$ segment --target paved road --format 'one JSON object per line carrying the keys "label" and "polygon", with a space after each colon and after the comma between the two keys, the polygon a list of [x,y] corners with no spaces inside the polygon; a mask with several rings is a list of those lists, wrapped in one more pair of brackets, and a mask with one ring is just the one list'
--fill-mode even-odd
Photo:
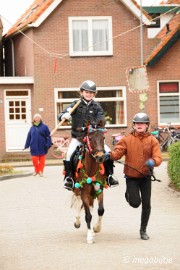
{"label": "paved road", "polygon": [[[86,226],[84,220],[84,214],[82,211],[82,227],[76,230],[73,225],[74,217],[74,209],[70,209],[71,197],[71,192],[62,188],[62,166],[46,166],[44,178],[30,176],[0,181],[0,270],[98,270],[105,269],[110,270],[155,269],[159,270],[163,269],[174,270],[179,269],[180,265],[180,258],[179,254],[180,246],[179,230],[180,218],[180,195],[168,188],[168,178],[166,172],[167,163],[163,162],[161,166],[155,170],[157,178],[163,179],[163,183],[153,182],[152,203],[152,213],[149,224],[148,231],[150,238],[147,242],[139,239],[140,208],[136,209],[129,207],[124,198],[125,185],[122,172],[122,165],[116,163],[115,173],[118,177],[120,181],[120,186],[115,188],[105,190],[105,214],[103,220],[102,231],[96,235],[96,243],[92,244],[86,244]],[[97,205],[95,204],[93,223],[95,223],[97,215],[96,214]],[[31,167],[26,170],[32,170]]]}

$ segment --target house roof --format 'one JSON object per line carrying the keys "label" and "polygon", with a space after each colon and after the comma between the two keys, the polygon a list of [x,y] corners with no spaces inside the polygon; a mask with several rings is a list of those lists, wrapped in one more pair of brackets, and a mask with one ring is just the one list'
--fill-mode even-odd
{"label": "house roof", "polygon": [[[9,31],[4,35],[5,39],[10,37],[10,36],[18,34],[19,32],[31,27],[38,27],[51,13],[63,0],[34,0],[33,4],[26,10]],[[175,42],[179,39],[180,35],[180,14],[177,12],[171,20],[168,25],[170,30],[167,34],[167,30],[166,27],[161,31],[157,37],[160,39],[160,42],[156,48],[152,52],[149,57],[145,60],[144,64],[148,66],[152,66],[158,62],[159,60]],[[140,7],[135,0],[118,0],[124,4],[139,20],[141,13]],[[152,19],[144,9],[142,9],[142,22],[145,24],[150,25]],[[168,4],[172,5],[178,6],[180,4],[180,0],[168,0]],[[161,8],[165,8],[165,7],[169,8],[169,5],[167,5],[167,1],[163,1],[161,4]]]}
{"label": "house roof", "polygon": [[[5,37],[6,38],[12,35],[19,33],[19,31],[23,31],[28,28],[33,27],[38,27],[50,14],[63,0],[35,0],[31,6],[27,9],[17,21],[9,30],[6,34]],[[135,0],[118,0],[121,2],[139,19],[140,19],[140,6],[137,4]],[[151,23],[151,18],[145,10],[142,10],[142,22],[145,24],[150,25]]]}
{"label": "house roof", "polygon": [[180,4],[180,0],[167,0],[169,1],[165,0],[161,2],[160,5],[165,4],[169,4],[167,5],[172,4]]}
{"label": "house roof", "polygon": [[33,4],[24,12],[14,25],[10,28],[8,32],[6,33],[5,38],[18,33],[18,32],[30,27],[38,27],[49,15],[62,1],[63,0],[34,0]]}
{"label": "house roof", "polygon": [[[121,2],[136,16],[139,20],[141,16],[141,9],[137,2],[134,0],[120,0],[120,2]],[[152,19],[144,9],[142,7],[142,22],[147,25],[150,25],[152,23]]]}
{"label": "house roof", "polygon": [[177,5],[164,5],[162,6],[143,6],[143,8],[146,12],[151,13],[158,13],[162,14],[170,11],[172,11],[170,12],[176,14],[178,10],[179,12],[180,10],[180,5],[178,8]]}
{"label": "house roof", "polygon": [[160,39],[160,41],[156,48],[155,48],[145,61],[144,64],[148,66],[154,66],[161,58],[175,43],[180,37],[180,14],[179,11],[161,31],[157,36],[158,39]]}

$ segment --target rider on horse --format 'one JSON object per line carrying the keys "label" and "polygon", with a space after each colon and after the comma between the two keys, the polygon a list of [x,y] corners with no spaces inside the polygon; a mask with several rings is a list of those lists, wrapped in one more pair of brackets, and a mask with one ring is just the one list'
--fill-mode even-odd
{"label": "rider on horse", "polygon": [[[73,190],[74,186],[74,182],[71,171],[71,165],[70,160],[72,155],[78,146],[82,144],[82,140],[85,135],[85,129],[87,120],[91,120],[91,124],[94,124],[101,120],[105,122],[104,112],[101,106],[98,102],[94,101],[94,98],[96,94],[96,84],[89,80],[82,82],[80,88],[81,102],[77,108],[70,114],[71,110],[77,102],[79,100],[75,100],[71,105],[58,115],[59,122],[63,119],[69,120],[72,116],[72,132],[71,130],[72,139],[67,152],[66,156],[66,160],[64,160],[65,172],[64,188],[69,190]],[[117,180],[112,177],[113,171],[113,160],[107,160],[105,166],[107,178],[107,182],[109,186],[115,186],[119,184]],[[107,153],[111,150],[105,143],[105,150]]]}

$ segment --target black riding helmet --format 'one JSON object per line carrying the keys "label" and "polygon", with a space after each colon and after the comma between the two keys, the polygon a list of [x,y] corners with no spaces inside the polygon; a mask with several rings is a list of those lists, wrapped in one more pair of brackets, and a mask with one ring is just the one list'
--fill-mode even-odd
{"label": "black riding helmet", "polygon": [[80,87],[80,90],[83,91],[83,90],[87,91],[91,91],[95,93],[96,93],[96,85],[93,81],[89,80],[87,80],[83,82],[82,83]]}
{"label": "black riding helmet", "polygon": [[145,123],[149,124],[150,121],[148,115],[145,113],[138,113],[134,116],[133,121],[133,123],[140,122],[141,123]]}

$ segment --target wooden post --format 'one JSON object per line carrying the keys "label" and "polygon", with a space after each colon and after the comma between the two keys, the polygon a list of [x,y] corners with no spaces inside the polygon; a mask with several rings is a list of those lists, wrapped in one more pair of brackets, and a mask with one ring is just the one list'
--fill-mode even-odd
{"label": "wooden post", "polygon": [[[66,119],[62,119],[60,123],[56,126],[54,130],[53,129],[50,135],[51,137],[57,129],[66,121]],[[80,99],[69,112],[71,114],[79,105],[81,101],[81,99]]]}

